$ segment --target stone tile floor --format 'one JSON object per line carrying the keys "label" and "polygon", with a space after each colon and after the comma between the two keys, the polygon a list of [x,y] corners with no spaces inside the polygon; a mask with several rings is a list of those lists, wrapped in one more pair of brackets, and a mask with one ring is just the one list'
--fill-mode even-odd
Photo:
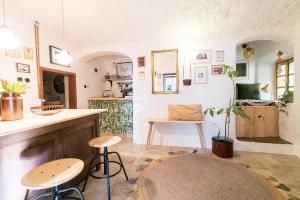
{"label": "stone tile floor", "polygon": [[[203,154],[204,152],[200,149],[179,147],[153,146],[145,152],[145,145],[133,144],[131,140],[124,137],[122,142],[108,149],[111,151],[114,150],[120,153],[130,180],[129,183],[125,181],[125,176],[121,173],[111,179],[111,194],[113,200],[139,200],[138,195],[136,182],[141,171],[154,159],[158,159],[170,155],[188,153],[198,153]],[[234,158],[228,160],[241,165],[250,170],[262,176],[270,182],[284,195],[287,200],[300,200],[300,159],[295,156],[262,153],[240,152],[235,152]],[[106,186],[106,181],[94,179],[90,177],[84,195],[86,200],[102,200],[107,199]],[[111,172],[115,171],[119,167],[111,166]]]}

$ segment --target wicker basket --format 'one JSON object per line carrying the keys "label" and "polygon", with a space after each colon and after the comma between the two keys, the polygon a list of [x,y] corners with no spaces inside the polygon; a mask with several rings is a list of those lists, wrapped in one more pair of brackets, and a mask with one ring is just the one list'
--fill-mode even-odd
{"label": "wicker basket", "polygon": [[31,112],[37,115],[47,116],[55,114],[61,112],[64,107],[64,105],[49,105],[45,106],[38,106],[30,107]]}

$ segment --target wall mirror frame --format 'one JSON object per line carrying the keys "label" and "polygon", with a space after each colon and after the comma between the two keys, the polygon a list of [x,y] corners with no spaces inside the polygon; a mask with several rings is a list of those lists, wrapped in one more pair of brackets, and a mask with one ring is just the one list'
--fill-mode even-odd
{"label": "wall mirror frame", "polygon": [[[178,94],[179,92],[179,80],[178,59],[178,49],[167,49],[165,50],[157,50],[151,51],[151,55],[152,75],[152,94]],[[168,71],[164,72],[162,71],[158,71],[158,68],[170,68],[168,67],[172,68]],[[156,89],[159,88],[161,89]]]}

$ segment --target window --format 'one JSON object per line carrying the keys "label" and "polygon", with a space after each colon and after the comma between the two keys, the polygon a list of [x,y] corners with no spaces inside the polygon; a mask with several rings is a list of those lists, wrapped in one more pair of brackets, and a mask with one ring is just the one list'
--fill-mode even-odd
{"label": "window", "polygon": [[170,92],[172,91],[176,91],[176,73],[170,73],[166,74],[163,74],[163,83],[164,91]]}
{"label": "window", "polygon": [[282,97],[286,92],[293,92],[294,90],[294,62],[293,58],[292,58],[276,63],[276,95],[277,99]]}

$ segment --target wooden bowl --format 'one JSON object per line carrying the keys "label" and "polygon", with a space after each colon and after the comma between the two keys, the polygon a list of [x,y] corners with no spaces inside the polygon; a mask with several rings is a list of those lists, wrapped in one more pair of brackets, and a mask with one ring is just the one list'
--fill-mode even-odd
{"label": "wooden bowl", "polygon": [[61,112],[64,107],[64,105],[49,105],[45,106],[38,106],[30,107],[31,112],[37,115],[47,116],[55,114]]}

